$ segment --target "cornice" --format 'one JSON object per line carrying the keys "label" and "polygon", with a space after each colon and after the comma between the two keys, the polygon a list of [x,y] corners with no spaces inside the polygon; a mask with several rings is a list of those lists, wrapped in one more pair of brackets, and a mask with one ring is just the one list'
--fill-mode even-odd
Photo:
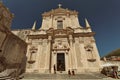
{"label": "cornice", "polygon": [[90,37],[95,35],[95,32],[89,32],[87,33],[74,33],[73,36],[76,37]]}
{"label": "cornice", "polygon": [[48,37],[48,35],[42,34],[38,35],[27,35],[29,39],[40,39],[38,38],[47,39]]}
{"label": "cornice", "polygon": [[79,33],[74,33],[74,30],[72,28],[68,27],[65,29],[55,29],[51,28],[46,31],[47,34],[40,34],[32,35],[28,35],[27,34],[28,38],[34,39],[36,38],[40,39],[38,38],[47,39],[49,35],[50,36],[53,38],[66,38],[70,35],[72,35],[74,37],[90,37],[95,35],[95,32]]}

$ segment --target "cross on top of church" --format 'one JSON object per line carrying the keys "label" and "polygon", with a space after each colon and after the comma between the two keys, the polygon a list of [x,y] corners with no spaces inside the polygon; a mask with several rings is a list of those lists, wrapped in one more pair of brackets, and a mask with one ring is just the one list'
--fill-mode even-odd
{"label": "cross on top of church", "polygon": [[58,7],[61,8],[62,4],[58,4]]}

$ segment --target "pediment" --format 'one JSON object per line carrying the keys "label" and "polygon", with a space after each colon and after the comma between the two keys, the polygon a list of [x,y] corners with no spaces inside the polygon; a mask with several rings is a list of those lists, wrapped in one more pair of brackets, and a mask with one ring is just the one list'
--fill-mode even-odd
{"label": "pediment", "polygon": [[75,11],[69,10],[66,8],[67,9],[62,8],[58,8],[56,9],[52,9],[51,11],[45,12],[41,15],[43,16],[47,16],[54,15],[59,15],[63,14],[64,15],[68,14],[77,15],[78,13],[78,12],[74,10]]}

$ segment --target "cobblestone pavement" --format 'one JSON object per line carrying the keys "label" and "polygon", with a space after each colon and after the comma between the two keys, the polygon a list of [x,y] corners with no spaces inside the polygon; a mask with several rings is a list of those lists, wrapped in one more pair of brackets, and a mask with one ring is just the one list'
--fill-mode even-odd
{"label": "cobblestone pavement", "polygon": [[26,74],[24,75],[25,77],[21,80],[120,80],[118,79],[114,79],[110,78],[98,73],[91,73],[87,74],[77,74],[74,76],[70,76],[66,74]]}

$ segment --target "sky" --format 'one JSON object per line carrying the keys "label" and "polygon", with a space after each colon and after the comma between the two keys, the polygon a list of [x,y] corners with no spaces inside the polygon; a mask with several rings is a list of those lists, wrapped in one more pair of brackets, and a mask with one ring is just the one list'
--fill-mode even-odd
{"label": "sky", "polygon": [[2,0],[2,1],[7,8],[14,14],[14,16],[11,28],[14,29],[30,29],[35,21],[37,21],[37,28],[40,28],[42,20],[42,18],[41,14],[44,12],[50,11],[52,9],[58,8],[58,4],[62,4],[63,9],[64,8],[67,8],[71,10],[75,10],[79,12],[79,21],[82,26],[85,26],[85,22],[84,19],[87,18],[91,26],[93,32],[97,33],[96,34],[95,36],[96,42],[100,56],[103,56],[107,54],[112,51],[117,49],[120,48],[120,35],[119,37],[120,31],[120,0]]}

